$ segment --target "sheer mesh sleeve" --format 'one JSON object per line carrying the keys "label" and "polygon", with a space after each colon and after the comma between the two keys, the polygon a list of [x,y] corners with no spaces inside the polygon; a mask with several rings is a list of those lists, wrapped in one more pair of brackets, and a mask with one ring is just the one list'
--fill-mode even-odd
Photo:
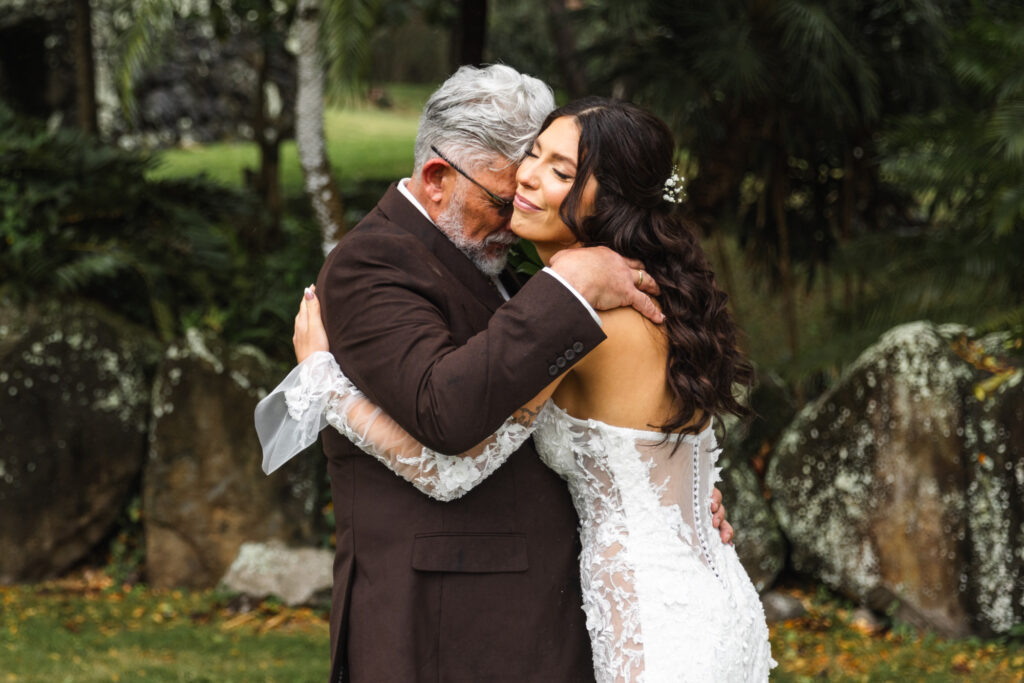
{"label": "sheer mesh sleeve", "polygon": [[342,372],[329,352],[316,352],[302,362],[256,408],[257,429],[264,454],[263,469],[268,474],[315,441],[319,431],[329,424],[365,452],[373,456],[398,475],[432,498],[444,501],[459,498],[484,480],[526,441],[532,432],[536,412],[524,408],[505,421],[492,436],[465,452],[454,455],[441,454],[423,446],[355,387]]}

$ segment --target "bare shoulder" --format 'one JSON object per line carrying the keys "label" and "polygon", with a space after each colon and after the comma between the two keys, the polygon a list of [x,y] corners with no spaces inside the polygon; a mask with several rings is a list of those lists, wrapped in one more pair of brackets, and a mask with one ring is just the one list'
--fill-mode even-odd
{"label": "bare shoulder", "polygon": [[655,324],[632,308],[624,307],[599,312],[606,339],[579,364],[579,370],[584,373],[601,372],[610,364],[621,365],[625,356],[637,360],[651,357],[662,358],[667,348],[664,326]]}

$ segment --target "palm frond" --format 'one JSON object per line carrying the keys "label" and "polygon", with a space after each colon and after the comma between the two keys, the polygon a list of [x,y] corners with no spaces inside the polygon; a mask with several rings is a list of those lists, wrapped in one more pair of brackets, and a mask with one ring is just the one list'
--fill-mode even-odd
{"label": "palm frond", "polygon": [[362,89],[367,83],[371,50],[371,41],[382,7],[381,0],[324,0],[322,11],[321,38],[327,71],[327,95],[332,98],[346,97]]}
{"label": "palm frond", "polygon": [[56,291],[66,294],[77,293],[100,280],[108,279],[134,267],[133,256],[109,244],[98,247],[76,259],[60,265],[51,272],[56,286]]}
{"label": "palm frond", "polygon": [[132,4],[133,20],[128,30],[119,37],[115,45],[115,82],[124,115],[130,122],[136,118],[137,106],[134,95],[134,83],[146,70],[162,58],[172,38],[177,8],[176,0],[137,0]]}

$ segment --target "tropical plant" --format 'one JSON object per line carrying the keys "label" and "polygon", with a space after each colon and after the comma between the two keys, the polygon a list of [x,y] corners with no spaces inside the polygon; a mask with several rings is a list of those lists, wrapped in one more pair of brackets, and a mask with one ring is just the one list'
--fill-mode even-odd
{"label": "tropical plant", "polygon": [[20,301],[85,297],[99,302],[168,340],[178,336],[188,327],[212,328],[228,340],[256,343],[280,358],[286,356],[295,296],[319,263],[318,239],[304,224],[286,221],[289,240],[267,257],[252,246],[260,218],[255,205],[241,193],[211,184],[203,178],[158,182],[145,179],[152,162],[145,154],[103,145],[71,129],[47,130],[41,122],[17,118],[0,103],[0,197],[0,295]]}
{"label": "tropical plant", "polygon": [[605,84],[608,92],[650,105],[671,122],[688,154],[689,209],[708,234],[733,226],[754,257],[753,262],[781,292],[787,341],[793,358],[799,349],[796,292],[800,265],[810,277],[827,265],[836,245],[862,231],[900,228],[913,201],[879,179],[877,136],[885,119],[894,114],[926,110],[941,98],[946,2],[927,0],[877,0],[809,2],[802,0],[642,2],[620,3],[591,0],[578,15],[585,23],[592,82]]}
{"label": "tropical plant", "polygon": [[[894,234],[885,245],[876,240],[862,240],[845,251],[841,268],[853,263],[876,282],[862,304],[871,317],[869,330],[914,317],[955,319],[989,329],[1013,329],[1018,337],[1024,329],[1024,70],[1024,8],[1012,2],[976,3],[952,29],[947,64],[952,77],[948,99],[927,114],[898,118],[882,140],[882,178],[915,194],[923,227]],[[876,257],[884,249],[885,259]]]}

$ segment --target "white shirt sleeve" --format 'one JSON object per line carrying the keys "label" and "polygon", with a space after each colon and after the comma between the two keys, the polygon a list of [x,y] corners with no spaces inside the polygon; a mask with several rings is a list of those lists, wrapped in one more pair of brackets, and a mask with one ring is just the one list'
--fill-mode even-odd
{"label": "white shirt sleeve", "polygon": [[563,278],[555,271],[549,267],[546,267],[542,270],[553,277],[570,291],[581,303],[587,310],[599,326],[602,326],[602,322],[598,314],[585,298]]}

